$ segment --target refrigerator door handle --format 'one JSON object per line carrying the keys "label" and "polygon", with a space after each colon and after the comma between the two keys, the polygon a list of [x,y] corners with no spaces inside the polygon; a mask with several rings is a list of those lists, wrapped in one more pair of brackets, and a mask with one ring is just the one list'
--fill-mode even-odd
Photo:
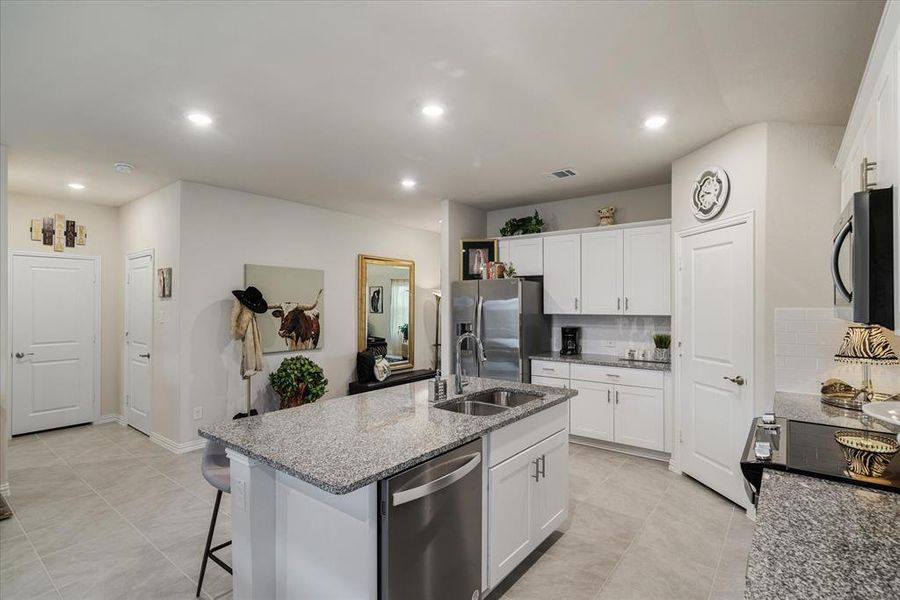
{"label": "refrigerator door handle", "polygon": [[[481,345],[477,345],[476,352],[477,360],[481,362],[486,362],[487,359],[483,349],[483,309],[484,301],[483,297],[479,295],[477,303],[476,314],[476,333]],[[480,372],[480,366],[479,368],[479,374]]]}

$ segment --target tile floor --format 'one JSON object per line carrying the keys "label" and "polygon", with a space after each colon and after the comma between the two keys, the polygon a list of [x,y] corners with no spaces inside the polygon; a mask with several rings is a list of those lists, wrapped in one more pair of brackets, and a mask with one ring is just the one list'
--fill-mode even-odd
{"label": "tile floor", "polygon": [[[114,424],[73,428],[14,438],[9,447],[10,502],[17,516],[0,524],[0,596],[5,600],[24,599],[193,598],[215,490],[201,478],[198,452],[175,456],[133,430]],[[742,599],[747,555],[753,528],[743,511],[690,479],[670,473],[663,464],[572,444],[570,473],[571,507],[569,520],[492,594],[489,600],[566,599]],[[230,598],[231,577],[211,563],[203,587],[208,598]],[[231,529],[225,500],[214,543],[228,539]]]}

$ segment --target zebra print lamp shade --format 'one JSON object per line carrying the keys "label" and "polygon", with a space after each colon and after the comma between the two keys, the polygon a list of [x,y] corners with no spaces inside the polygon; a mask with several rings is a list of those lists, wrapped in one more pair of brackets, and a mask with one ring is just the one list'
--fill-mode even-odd
{"label": "zebra print lamp shade", "polygon": [[849,326],[838,352],[834,357],[836,361],[846,363],[872,365],[895,365],[900,364],[898,357],[892,348],[889,341],[879,326]]}

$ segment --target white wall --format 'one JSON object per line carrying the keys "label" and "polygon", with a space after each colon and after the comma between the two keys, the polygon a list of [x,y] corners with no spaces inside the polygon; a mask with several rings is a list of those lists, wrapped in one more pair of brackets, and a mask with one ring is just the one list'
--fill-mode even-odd
{"label": "white wall", "polygon": [[441,281],[440,286],[442,291],[441,330],[442,347],[441,352],[442,371],[445,375],[453,373],[453,346],[455,339],[452,333],[451,294],[451,282],[459,280],[460,266],[460,241],[464,239],[481,239],[486,237],[486,213],[482,210],[460,203],[448,200],[442,200],[441,237]]}
{"label": "white wall", "polygon": [[486,215],[486,225],[488,236],[499,236],[499,230],[508,219],[533,215],[536,209],[545,221],[544,231],[551,231],[591,227],[598,224],[596,212],[600,207],[616,206],[616,223],[626,223],[668,218],[671,214],[671,186],[667,184],[622,191],[490,211]]}
{"label": "white wall", "polygon": [[7,227],[1,225],[7,222],[8,216],[7,181],[7,148],[0,144],[0,492],[4,495],[8,494],[8,484],[6,460],[8,443],[9,386],[10,356],[7,346],[8,328],[8,275],[7,271],[8,265],[7,257],[8,237]]}
{"label": "white wall", "polygon": [[[323,367],[329,380],[327,397],[346,395],[348,383],[354,378],[357,347],[357,256],[364,254],[410,259],[416,263],[416,335],[415,368],[431,368],[435,325],[435,303],[431,290],[439,285],[440,255],[438,234],[402,227],[394,224],[277,199],[183,181],[181,185],[181,278],[176,277],[174,294],[180,297],[181,399],[179,442],[195,440],[197,426],[231,418],[245,404],[245,384],[239,377],[240,345],[230,338],[229,320],[232,303],[231,290],[243,287],[243,268],[245,263],[325,270],[325,304],[322,349],[302,352]],[[257,405],[278,402],[268,383],[267,373],[261,373],[252,379]],[[290,353],[266,354],[267,368],[274,369]],[[203,408],[202,420],[192,418],[193,407]]]}
{"label": "white wall", "polygon": [[52,247],[43,245],[41,241],[32,241],[29,229],[32,219],[39,219],[61,213],[67,218],[87,227],[87,244],[64,249],[63,254],[99,256],[101,260],[101,391],[100,415],[122,415],[120,388],[122,326],[123,322],[121,307],[123,263],[121,256],[118,215],[118,209],[112,206],[92,204],[71,199],[50,199],[17,195],[9,195],[8,241],[10,250],[24,250],[54,254]]}
{"label": "white wall", "polygon": [[[124,256],[129,253],[153,248],[155,255],[155,268],[173,267],[173,293],[170,299],[159,299],[154,288],[154,317],[152,359],[152,382],[151,431],[177,443],[180,433],[180,391],[179,378],[180,364],[179,305],[184,291],[180,286],[184,280],[180,267],[181,245],[181,182],[176,182],[119,208],[122,266],[124,271]],[[214,236],[220,220],[213,218],[204,228]]]}
{"label": "white wall", "polygon": [[[819,394],[822,382],[830,378],[838,378],[855,387],[859,386],[862,380],[863,366],[839,363],[834,360],[849,323],[835,317],[833,307],[818,308],[775,308],[775,388],[780,391]],[[893,394],[900,393],[900,366],[871,366],[870,371],[875,391]],[[882,329],[895,351],[900,351],[900,338],[888,330]]]}
{"label": "white wall", "polygon": [[[777,123],[760,123],[737,129],[672,164],[672,219],[673,233],[698,225],[690,210],[691,192],[696,175],[709,166],[723,167],[729,173],[731,192],[728,203],[718,219],[749,212],[754,212],[755,302],[754,330],[755,358],[755,413],[760,413],[772,406],[775,387],[775,308],[809,308],[829,306],[831,299],[828,265],[831,228],[839,213],[840,176],[833,164],[842,133],[842,127]],[[678,314],[673,317],[677,329]]]}

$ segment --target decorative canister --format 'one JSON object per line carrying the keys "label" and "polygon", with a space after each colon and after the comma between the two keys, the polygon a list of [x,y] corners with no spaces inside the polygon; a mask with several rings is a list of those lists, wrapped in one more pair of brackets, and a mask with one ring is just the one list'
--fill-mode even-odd
{"label": "decorative canister", "polygon": [[598,219],[598,225],[603,226],[610,225],[614,225],[614,217],[616,209],[615,207],[604,207],[597,210]]}

